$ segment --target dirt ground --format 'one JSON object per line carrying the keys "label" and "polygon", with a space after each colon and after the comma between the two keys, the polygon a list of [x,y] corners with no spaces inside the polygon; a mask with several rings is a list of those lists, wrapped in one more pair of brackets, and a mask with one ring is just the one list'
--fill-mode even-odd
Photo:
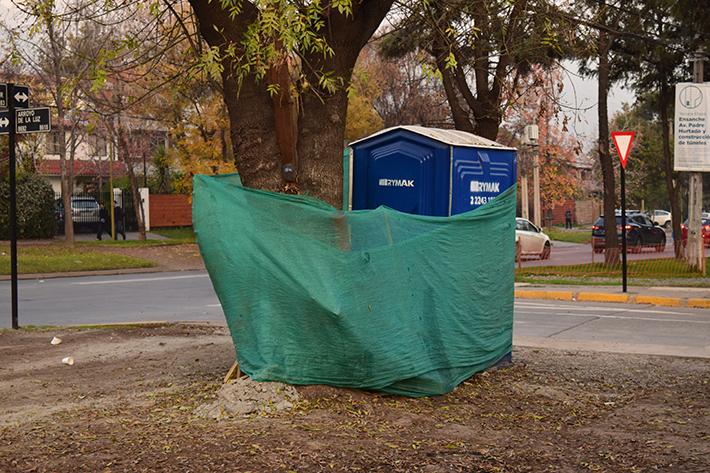
{"label": "dirt ground", "polygon": [[[150,328],[122,328],[0,333],[0,472],[132,471],[371,472],[493,472],[588,471],[621,472],[710,472],[710,360],[525,349],[515,349],[512,367],[475,376],[446,396],[416,399],[325,387],[298,387],[301,398],[291,411],[214,420],[197,417],[195,408],[212,400],[235,354],[225,328],[213,326],[173,325]],[[59,360],[72,355],[77,363],[68,367]],[[59,346],[48,343],[55,334],[64,340]]]}
{"label": "dirt ground", "polygon": [[174,271],[191,270],[200,270],[205,268],[197,244],[189,244],[150,246],[141,246],[129,247],[111,246],[101,247],[99,251],[106,252],[114,252],[129,256],[147,259],[153,261],[156,265],[152,270]]}

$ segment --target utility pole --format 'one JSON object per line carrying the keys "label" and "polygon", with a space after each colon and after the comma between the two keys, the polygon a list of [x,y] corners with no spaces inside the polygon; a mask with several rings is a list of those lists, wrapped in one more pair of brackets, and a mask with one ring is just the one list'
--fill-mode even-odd
{"label": "utility pole", "polygon": [[[538,150],[537,146],[539,138],[539,129],[537,125],[532,124],[525,126],[522,141],[525,149],[533,153],[533,161],[534,165],[533,172],[534,202],[534,206],[533,223],[539,227],[541,219],[539,196],[539,169]],[[521,214],[523,218],[529,219],[528,185],[527,172],[527,166],[521,166],[525,170],[524,174],[521,178],[521,204],[522,210]]]}
{"label": "utility pole", "polygon": [[529,215],[528,180],[526,174],[521,177],[521,217],[529,220]]}
{"label": "utility pole", "polygon": [[535,147],[534,151],[533,172],[533,176],[534,220],[534,224],[538,227],[542,227],[541,205],[540,200],[540,179],[539,158],[539,154],[537,149]]}
{"label": "utility pole", "polygon": [[[690,267],[698,270],[701,274],[705,274],[706,270],[706,261],[704,255],[704,244],[701,232],[701,219],[703,195],[703,181],[701,172],[689,172],[688,223],[687,260]],[[693,75],[695,83],[703,83],[704,75],[704,50],[701,48],[696,51],[694,59]]]}

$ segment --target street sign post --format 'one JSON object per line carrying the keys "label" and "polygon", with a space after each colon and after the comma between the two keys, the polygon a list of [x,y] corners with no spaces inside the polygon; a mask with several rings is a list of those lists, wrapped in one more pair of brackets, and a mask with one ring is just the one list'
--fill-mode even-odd
{"label": "street sign post", "polygon": [[[0,109],[4,109],[9,108],[9,102],[13,102],[15,108],[29,108],[29,87],[20,85],[13,85],[12,95],[9,93],[8,86],[10,84],[0,83]],[[14,100],[9,100],[10,97]]]}
{"label": "street sign post", "polygon": [[43,133],[51,131],[51,118],[50,109],[46,107],[40,108],[29,108],[21,110],[16,110],[16,132],[21,134],[34,133]]}
{"label": "street sign post", "polygon": [[710,172],[710,83],[704,82],[704,62],[706,54],[702,48],[695,52],[693,64],[693,83],[680,83],[676,85],[674,157],[674,171],[688,171],[688,228],[686,258],[690,267],[695,269],[704,275],[706,271],[706,262],[702,232],[703,182],[702,172]]}
{"label": "street sign post", "polygon": [[[40,107],[38,108],[19,109],[14,111],[15,119],[15,132],[19,134],[38,133],[43,133],[51,131],[51,115],[49,107]],[[9,134],[10,128],[10,110],[0,110],[0,135]]]}
{"label": "street sign post", "polygon": [[625,171],[631,147],[635,134],[632,130],[628,132],[612,132],[611,135],[618,153],[621,165],[620,174],[621,187],[620,191],[621,195],[621,219],[622,241],[622,289],[625,294],[627,291],[627,252],[626,229],[626,210],[625,187]]}
{"label": "street sign post", "polygon": [[9,141],[10,207],[9,211],[10,231],[11,287],[11,316],[13,329],[19,328],[18,305],[17,235],[17,196],[16,173],[16,134],[37,133],[45,133],[51,131],[51,116],[48,107],[29,109],[29,89],[25,86],[16,86],[11,83],[6,84],[0,84],[0,108],[7,108],[7,110],[0,110],[0,134],[8,134]]}

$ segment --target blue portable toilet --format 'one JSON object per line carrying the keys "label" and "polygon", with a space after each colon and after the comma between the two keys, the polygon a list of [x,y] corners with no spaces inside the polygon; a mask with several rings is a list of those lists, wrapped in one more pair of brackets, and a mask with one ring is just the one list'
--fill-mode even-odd
{"label": "blue portable toilet", "polygon": [[517,183],[517,166],[516,149],[504,146],[496,142],[463,131],[412,126],[397,126],[380,131],[350,144],[348,185],[350,210],[373,209],[382,205],[404,212],[432,216],[448,216],[465,212],[477,208]]}

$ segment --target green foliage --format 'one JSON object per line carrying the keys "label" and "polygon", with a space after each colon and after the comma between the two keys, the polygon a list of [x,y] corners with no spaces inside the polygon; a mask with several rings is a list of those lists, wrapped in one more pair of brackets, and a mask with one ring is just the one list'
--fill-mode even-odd
{"label": "green foliage", "polygon": [[[53,238],[56,227],[54,212],[54,193],[50,184],[44,179],[36,175],[28,175],[19,179],[17,183],[17,206],[18,238],[22,239],[43,238]],[[9,210],[10,190],[9,181],[0,181],[0,239],[9,239],[10,234],[9,223]]]}
{"label": "green foliage", "polygon": [[[254,1],[249,4],[241,0],[220,0],[220,6],[232,20],[243,14],[245,9],[255,8],[256,20],[250,23],[238,44],[231,43],[220,48],[211,47],[205,51],[198,66],[217,81],[223,70],[222,61],[228,58],[236,64],[237,81],[242,82],[246,76],[252,75],[257,79],[264,79],[271,66],[289,56],[310,54],[321,55],[325,58],[333,56],[334,51],[325,39],[324,20],[332,9],[345,16],[353,16],[352,0],[332,0],[328,2],[294,2],[279,0],[264,0]],[[318,71],[319,84],[325,92],[332,93],[338,87],[344,85],[342,79],[331,76],[329,71]]]}
{"label": "green foliage", "polygon": [[657,116],[653,112],[655,98],[648,96],[640,98],[635,106],[631,107],[627,105],[612,119],[612,128],[618,130],[635,130],[636,134],[626,170],[627,184],[627,200],[630,206],[640,207],[643,199],[645,208],[656,209],[669,209],[669,200],[667,188],[665,182],[665,173],[663,156],[662,129]]}

